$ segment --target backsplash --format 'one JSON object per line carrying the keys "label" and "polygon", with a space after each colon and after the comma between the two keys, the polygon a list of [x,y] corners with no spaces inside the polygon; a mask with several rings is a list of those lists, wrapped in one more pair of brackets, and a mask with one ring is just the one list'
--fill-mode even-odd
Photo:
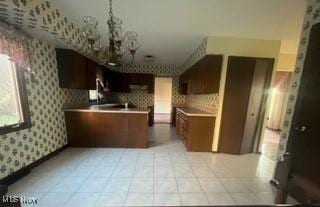
{"label": "backsplash", "polygon": [[30,57],[32,70],[35,74],[25,73],[28,97],[32,128],[4,135],[0,135],[0,179],[39,159],[63,146],[67,143],[65,123],[64,115],[62,108],[65,103],[78,102],[88,102],[88,91],[64,89],[59,88],[58,73],[56,59],[55,48],[38,40],[32,40],[32,56]]}
{"label": "backsplash", "polygon": [[[216,94],[207,94],[195,95],[197,94],[191,95],[187,95],[185,101],[185,105],[189,107],[197,108],[205,111],[212,112],[216,112],[217,108],[218,108],[219,94],[215,93]],[[207,55],[207,39],[205,39],[200,45],[192,54],[186,62],[180,67],[181,74],[202,58]]]}
{"label": "backsplash", "polygon": [[205,94],[201,95],[188,95],[186,98],[186,106],[200,109],[205,111],[212,112],[210,113],[214,112],[215,113],[217,109],[219,99],[219,95],[217,94]]}

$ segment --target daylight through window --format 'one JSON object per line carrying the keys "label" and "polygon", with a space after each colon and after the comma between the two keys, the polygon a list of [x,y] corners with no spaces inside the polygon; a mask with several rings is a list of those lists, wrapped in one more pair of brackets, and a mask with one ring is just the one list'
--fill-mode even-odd
{"label": "daylight through window", "polygon": [[24,122],[24,121],[19,90],[19,83],[16,69],[15,64],[11,61],[7,55],[0,54],[0,92],[1,90],[0,97],[0,128],[2,127],[15,126],[13,125],[20,126],[18,125]]}

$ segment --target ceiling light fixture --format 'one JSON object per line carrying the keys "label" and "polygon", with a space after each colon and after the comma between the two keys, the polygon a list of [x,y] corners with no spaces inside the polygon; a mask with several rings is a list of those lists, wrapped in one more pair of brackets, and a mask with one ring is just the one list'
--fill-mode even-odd
{"label": "ceiling light fixture", "polygon": [[101,36],[99,30],[97,29],[98,23],[97,19],[93,17],[89,16],[82,17],[85,25],[82,29],[82,34],[87,40],[91,50],[92,50],[100,56],[104,58],[106,64],[112,66],[117,66],[121,65],[122,59],[127,49],[129,51],[132,58],[131,63],[133,63],[136,52],[139,49],[140,45],[138,41],[138,34],[134,31],[129,31],[124,34],[122,27],[123,21],[119,18],[115,17],[113,13],[113,7],[112,0],[109,0],[109,7],[108,18],[107,22],[109,31],[108,38],[109,45],[104,48],[101,43]]}

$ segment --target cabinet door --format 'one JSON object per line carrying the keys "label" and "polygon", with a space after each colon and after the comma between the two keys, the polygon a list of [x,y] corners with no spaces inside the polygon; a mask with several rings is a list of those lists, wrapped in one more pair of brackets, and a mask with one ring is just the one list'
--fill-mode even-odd
{"label": "cabinet door", "polygon": [[203,91],[201,91],[205,94],[217,93],[219,92],[220,84],[220,79],[222,67],[222,63],[223,59],[222,55],[209,55],[205,57],[205,58],[202,65],[202,70],[201,74],[204,85]]}
{"label": "cabinet door", "polygon": [[119,92],[126,93],[130,92],[129,85],[128,81],[127,76],[121,73],[116,72],[112,72],[108,74],[108,80],[111,92]]}
{"label": "cabinet door", "polygon": [[96,89],[96,84],[97,72],[98,64],[93,61],[88,59],[87,62],[87,89],[92,90]]}
{"label": "cabinet door", "polygon": [[82,89],[89,89],[88,84],[87,78],[88,74],[87,67],[87,58],[83,56],[72,50],[60,49],[56,49],[57,63],[58,66],[59,84],[61,88]]}
{"label": "cabinet door", "polygon": [[176,128],[178,136],[180,136],[180,119],[179,112],[177,112],[176,115]]}
{"label": "cabinet door", "polygon": [[73,70],[70,69],[74,66],[72,66],[72,61],[69,61],[72,59],[72,55],[70,51],[68,50],[56,49],[56,53],[58,70],[59,82],[59,86],[62,88],[72,88],[72,81],[71,81],[73,77]]}
{"label": "cabinet door", "polygon": [[83,56],[79,54],[74,52],[72,55],[72,64],[71,68],[69,68],[72,72],[72,76],[70,81],[73,83],[71,84],[73,89],[87,89],[87,59]]}
{"label": "cabinet door", "polygon": [[196,91],[196,69],[195,65],[190,68],[192,69],[189,69],[189,73],[188,86],[188,94],[194,94]]}

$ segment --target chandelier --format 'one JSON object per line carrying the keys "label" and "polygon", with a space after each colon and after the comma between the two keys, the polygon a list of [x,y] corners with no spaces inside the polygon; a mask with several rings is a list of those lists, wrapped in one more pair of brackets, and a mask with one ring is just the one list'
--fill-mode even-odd
{"label": "chandelier", "polygon": [[107,23],[109,32],[108,37],[108,41],[109,45],[107,47],[103,47],[101,43],[101,36],[99,30],[97,29],[98,23],[97,19],[93,17],[89,16],[82,17],[85,25],[82,29],[82,35],[87,39],[90,49],[104,60],[104,63],[110,66],[117,66],[121,65],[122,58],[128,50],[132,58],[130,63],[133,63],[136,52],[140,46],[138,40],[138,34],[133,31],[128,31],[124,33],[122,27],[123,21],[119,18],[115,17],[113,13],[112,0],[109,0],[109,7],[108,18]]}

